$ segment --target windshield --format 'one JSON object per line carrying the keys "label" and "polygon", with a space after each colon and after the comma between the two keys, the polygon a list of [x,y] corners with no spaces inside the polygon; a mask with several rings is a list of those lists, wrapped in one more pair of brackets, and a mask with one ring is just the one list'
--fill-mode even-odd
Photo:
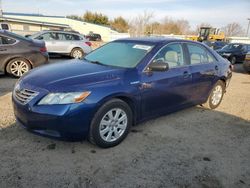
{"label": "windshield", "polygon": [[86,60],[92,62],[97,62],[104,65],[114,66],[126,68],[132,68],[136,66],[146,55],[146,54],[150,52],[153,47],[153,45],[148,45],[140,44],[133,42],[111,42],[97,49],[85,57]]}
{"label": "windshield", "polygon": [[243,45],[239,44],[229,44],[225,46],[221,49],[226,50],[241,50],[243,47]]}

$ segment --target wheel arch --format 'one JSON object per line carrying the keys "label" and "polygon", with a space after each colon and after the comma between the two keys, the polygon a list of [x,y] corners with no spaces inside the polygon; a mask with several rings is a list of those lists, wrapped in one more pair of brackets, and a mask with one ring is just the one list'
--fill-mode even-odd
{"label": "wheel arch", "polygon": [[126,103],[127,103],[131,110],[133,115],[133,125],[135,125],[137,121],[138,113],[139,110],[138,109],[136,104],[136,100],[132,97],[127,94],[123,94],[119,93],[120,94],[116,94],[108,96],[107,96],[100,101],[98,102],[98,106],[95,111],[95,113],[97,112],[99,108],[107,102],[113,99],[119,99],[125,102]]}
{"label": "wheel arch", "polygon": [[84,49],[82,47],[78,46],[72,46],[70,47],[71,51],[70,49],[70,54],[72,54],[73,50],[77,49],[81,49],[84,53]]}
{"label": "wheel arch", "polygon": [[220,77],[219,80],[223,82],[225,85],[226,88],[226,84],[227,78],[224,76]]}

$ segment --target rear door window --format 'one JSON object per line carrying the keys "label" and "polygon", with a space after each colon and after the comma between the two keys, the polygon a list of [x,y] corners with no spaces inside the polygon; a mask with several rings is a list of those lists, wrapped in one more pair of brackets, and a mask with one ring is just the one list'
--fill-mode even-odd
{"label": "rear door window", "polygon": [[76,40],[77,41],[81,40],[81,39],[78,35],[70,34],[65,34],[66,41],[67,40],[71,40],[72,41]]}
{"label": "rear door window", "polygon": [[204,48],[195,44],[187,44],[188,52],[189,50],[190,63],[193,64],[194,64],[211,63],[216,61],[214,57]]}
{"label": "rear door window", "polygon": [[36,39],[43,40],[47,41],[56,40],[57,37],[56,37],[55,33],[47,32],[49,33],[45,33],[37,37],[36,38]]}
{"label": "rear door window", "polygon": [[57,40],[64,41],[66,40],[66,37],[64,33],[56,33],[57,37],[56,36]]}

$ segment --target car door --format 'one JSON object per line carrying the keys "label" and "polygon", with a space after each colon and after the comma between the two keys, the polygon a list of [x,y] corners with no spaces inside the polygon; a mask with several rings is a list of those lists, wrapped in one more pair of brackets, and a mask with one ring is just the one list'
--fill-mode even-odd
{"label": "car door", "polygon": [[191,74],[188,66],[184,57],[183,49],[182,44],[178,43],[171,43],[162,48],[156,55],[151,62],[160,60],[166,62],[167,62],[169,66],[169,70],[163,72],[151,71],[144,71],[141,76],[141,88],[142,108],[142,117],[150,117],[165,113],[169,111],[173,111],[187,104],[189,100],[190,90],[190,86],[192,82]]}
{"label": "car door", "polygon": [[57,32],[56,34],[55,32],[56,39],[53,44],[54,48],[54,50],[58,53],[60,53],[65,54],[70,53],[69,46],[71,45],[71,41],[66,39],[66,34],[64,33]]}
{"label": "car door", "polygon": [[218,73],[218,63],[216,59],[205,47],[198,44],[190,43],[186,43],[187,51],[190,63],[190,68],[192,75],[192,95],[190,96],[190,100],[192,100],[194,104],[199,104],[201,100],[203,103],[204,101],[207,97],[213,85],[216,80],[216,76]]}

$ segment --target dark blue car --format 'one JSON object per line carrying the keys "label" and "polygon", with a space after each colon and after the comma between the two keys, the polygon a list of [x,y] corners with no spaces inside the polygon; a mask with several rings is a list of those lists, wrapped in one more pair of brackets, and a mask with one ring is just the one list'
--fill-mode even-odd
{"label": "dark blue car", "polygon": [[247,53],[250,52],[250,44],[232,43],[231,43],[221,48],[223,49],[216,50],[221,56],[227,59],[232,63],[230,64],[234,64],[238,62],[243,63],[245,59]]}
{"label": "dark blue car", "polygon": [[101,147],[111,147],[120,143],[128,134],[131,126],[143,121],[185,108],[202,104],[209,108],[214,109],[219,105],[232,74],[230,63],[208,47],[200,43],[185,40],[153,38],[132,38],[118,40],[109,43],[97,49],[86,56],[84,60],[74,60],[70,62],[49,65],[33,70],[20,79],[13,90],[13,100],[14,112],[18,123],[30,131],[41,135],[72,140],[87,138],[93,143]]}

